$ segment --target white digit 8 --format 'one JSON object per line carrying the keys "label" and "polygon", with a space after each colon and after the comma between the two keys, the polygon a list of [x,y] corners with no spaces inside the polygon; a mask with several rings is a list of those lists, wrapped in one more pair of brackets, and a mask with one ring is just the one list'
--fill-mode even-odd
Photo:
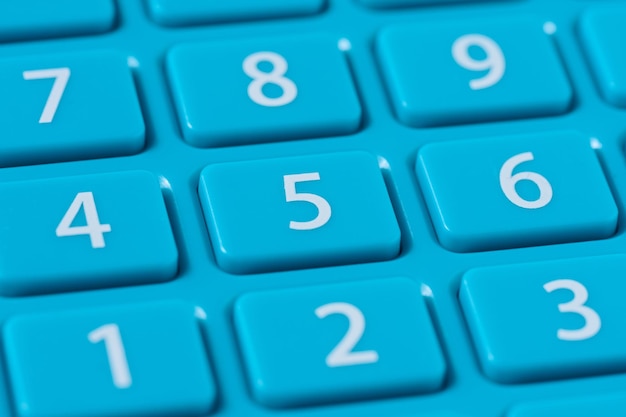
{"label": "white digit 8", "polygon": [[579,341],[589,339],[595,336],[601,330],[601,318],[597,312],[584,304],[588,299],[588,292],[585,286],[579,282],[571,279],[560,279],[546,283],[543,287],[548,293],[560,289],[565,289],[569,290],[574,294],[574,298],[570,302],[564,303],[558,305],[559,311],[563,313],[575,313],[580,315],[585,319],[585,324],[582,328],[574,330],[562,329],[558,329],[557,334],[558,339],[566,341]]}
{"label": "white digit 8", "polygon": [[351,304],[343,302],[334,302],[318,307],[314,312],[320,320],[331,314],[341,314],[347,317],[349,322],[348,330],[342,339],[330,353],[326,356],[326,364],[330,367],[348,366],[373,363],[377,362],[379,358],[378,353],[373,350],[356,352],[351,351],[361,338],[365,329],[365,319],[361,311],[355,306]]}
{"label": "white digit 8", "polygon": [[[513,175],[513,170],[520,164],[534,159],[533,152],[525,152],[516,155],[508,159],[501,168],[499,176],[501,188],[507,198],[514,204],[522,208],[529,209],[536,209],[541,208],[550,203],[553,195],[553,190],[548,180],[543,176],[538,173],[529,171],[519,172]],[[539,190],[539,197],[535,200],[527,200],[521,197],[517,192],[515,188],[516,184],[521,180],[526,180],[534,182]]]}
{"label": "white digit 8", "polygon": [[[276,107],[286,105],[294,101],[297,96],[297,85],[292,81],[284,76],[288,68],[287,62],[283,56],[273,52],[264,51],[254,53],[245,58],[243,62],[243,71],[254,80],[249,84],[247,92],[251,100],[260,105],[268,107]],[[263,93],[263,86],[267,84],[274,84],[278,86],[282,89],[282,94],[278,97],[269,97]],[[273,67],[271,72],[264,72],[260,70],[258,66],[260,62],[267,62],[271,63]]]}
{"label": "white digit 8", "polygon": [[[453,57],[457,63],[464,68],[473,71],[490,71],[483,77],[470,80],[469,85],[472,90],[486,89],[498,83],[502,78],[505,72],[506,62],[503,52],[497,43],[492,39],[484,35],[478,34],[468,34],[458,38],[454,43],[452,47],[452,53]],[[485,59],[477,60],[471,57],[469,53],[469,47],[476,46],[483,49],[486,55]]]}

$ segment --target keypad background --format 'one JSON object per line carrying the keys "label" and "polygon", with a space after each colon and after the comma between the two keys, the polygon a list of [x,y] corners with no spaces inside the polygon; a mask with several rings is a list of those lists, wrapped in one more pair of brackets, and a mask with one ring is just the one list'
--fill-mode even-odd
{"label": "keypad background", "polygon": [[[473,267],[606,254],[621,253],[626,245],[622,215],[615,236],[604,240],[465,254],[448,252],[437,241],[413,170],[416,154],[421,145],[436,141],[573,129],[600,140],[602,148],[597,150],[619,209],[623,213],[626,170],[623,148],[626,123],[624,111],[607,104],[601,99],[575,28],[585,6],[614,3],[618,1],[532,0],[416,7],[394,10],[374,10],[350,0],[332,0],[321,14],[306,17],[170,29],[160,27],[149,20],[143,2],[118,0],[118,22],[115,30],[105,35],[1,44],[0,57],[114,48],[125,53],[137,63],[134,74],[147,128],[147,144],[142,152],[131,156],[0,169],[0,182],[138,169],[145,169],[162,177],[162,186],[180,254],[179,272],[175,280],[162,284],[30,297],[0,299],[0,320],[28,312],[60,311],[72,308],[178,298],[200,305],[208,314],[202,325],[206,332],[208,349],[220,397],[213,415],[224,417],[249,416],[339,417],[344,416],[409,416],[447,410],[470,416],[498,417],[515,404],[550,398],[573,398],[624,389],[626,375],[619,374],[521,385],[499,385],[482,376],[457,299],[461,274]],[[232,323],[232,305],[238,295],[250,291],[403,276],[422,282],[450,371],[443,389],[434,394],[310,407],[280,412],[262,407],[251,399]],[[233,276],[216,267],[197,193],[200,170],[210,163],[343,151],[366,150],[379,157],[402,232],[402,253],[395,259],[384,262],[282,272]],[[352,46],[347,55],[365,113],[360,131],[348,136],[319,138],[258,145],[202,149],[191,146],[183,141],[164,70],[164,56],[173,45],[190,41],[238,39],[329,31],[350,40]],[[412,129],[395,120],[372,46],[378,29],[393,23],[476,17],[504,18],[521,13],[530,13],[557,24],[558,30],[553,37],[575,92],[574,108],[561,116],[427,129]],[[0,396],[0,411],[9,411],[8,388]]]}

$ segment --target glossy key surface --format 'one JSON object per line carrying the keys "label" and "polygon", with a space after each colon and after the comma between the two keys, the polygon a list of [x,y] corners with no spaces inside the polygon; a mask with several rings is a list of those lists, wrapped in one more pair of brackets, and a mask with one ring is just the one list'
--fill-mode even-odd
{"label": "glossy key surface", "polygon": [[22,417],[144,416],[149,415],[206,416],[215,403],[216,391],[193,306],[178,302],[160,302],[88,309],[33,315],[17,316],[4,326],[3,338],[17,415]]}
{"label": "glossy key surface", "polygon": [[[259,402],[272,407],[287,407],[299,405],[372,398],[383,396],[431,392],[441,387],[446,371],[446,366],[418,284],[402,277],[307,288],[286,289],[271,292],[253,293],[242,296],[235,305],[235,322],[248,373],[248,379],[253,395]],[[396,331],[391,333],[387,331],[392,322]]]}
{"label": "glossy key surface", "polygon": [[515,407],[506,417],[583,417],[594,415],[609,417],[616,417],[622,415],[626,407],[626,395],[617,394],[611,394],[592,396],[587,396],[580,398],[573,398],[524,404]]}

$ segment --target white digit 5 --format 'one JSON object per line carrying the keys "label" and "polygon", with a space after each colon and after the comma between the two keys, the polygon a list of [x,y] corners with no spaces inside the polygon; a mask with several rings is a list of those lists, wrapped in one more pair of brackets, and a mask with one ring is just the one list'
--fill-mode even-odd
{"label": "white digit 5", "polygon": [[[470,80],[469,85],[472,90],[478,90],[490,87],[498,83],[502,78],[505,72],[506,64],[504,55],[498,44],[492,39],[484,35],[478,34],[468,34],[458,38],[454,43],[452,47],[452,53],[453,57],[458,64],[466,69],[474,71],[490,71],[483,77]],[[473,45],[483,49],[486,55],[485,59],[477,60],[470,56],[469,50]]]}
{"label": "white digit 5", "polygon": [[585,319],[585,324],[582,328],[574,330],[558,329],[557,334],[558,339],[568,341],[579,341],[589,339],[596,335],[601,330],[601,319],[597,312],[584,304],[588,299],[588,292],[584,285],[574,280],[568,279],[560,279],[549,282],[544,285],[544,289],[549,293],[559,289],[565,289],[569,290],[574,294],[574,298],[570,302],[564,303],[558,305],[559,311],[563,313],[575,313],[580,315]]}
{"label": "white digit 5", "polygon": [[361,311],[355,306],[351,304],[343,302],[334,302],[318,307],[314,312],[320,320],[331,314],[341,314],[347,317],[349,321],[349,325],[348,330],[340,342],[326,357],[326,364],[330,367],[348,366],[373,363],[377,362],[379,358],[378,353],[373,350],[355,352],[351,351],[361,338],[365,329],[365,320]]}
{"label": "white digit 5", "polygon": [[[260,105],[270,107],[284,106],[294,101],[297,96],[297,88],[295,83],[284,76],[288,68],[288,64],[284,57],[276,53],[264,51],[251,54],[243,60],[243,69],[246,74],[253,79],[248,88],[248,94],[251,100]],[[267,84],[274,84],[278,86],[282,89],[282,94],[277,97],[268,97],[263,91],[263,87]],[[261,71],[258,66],[260,62],[269,62],[273,67],[270,72]]]}
{"label": "white digit 5", "polygon": [[287,175],[283,176],[284,182],[284,188],[287,202],[300,201],[308,202],[314,204],[318,210],[318,215],[313,220],[301,222],[299,221],[290,221],[289,228],[296,230],[310,230],[319,228],[325,225],[331,217],[331,207],[327,200],[318,195],[309,193],[298,193],[296,190],[296,183],[300,182],[320,180],[319,172]]}
{"label": "white digit 5", "polygon": [[93,344],[104,341],[107,356],[114,386],[119,389],[124,389],[129,388],[132,384],[132,380],[123,343],[120,335],[119,328],[116,324],[106,324],[88,333],[88,340]]}
{"label": "white digit 5", "polygon": [[[507,198],[514,204],[522,208],[529,209],[536,209],[544,207],[551,201],[553,194],[552,188],[548,180],[543,176],[535,172],[525,171],[527,172],[519,172],[513,176],[513,170],[521,163],[534,160],[534,155],[530,152],[525,152],[516,155],[508,159],[501,168],[499,176],[501,188]],[[515,187],[518,181],[526,180],[534,182],[539,190],[539,197],[535,200],[526,200],[517,193]]]}
{"label": "white digit 5", "polygon": [[59,68],[39,70],[25,71],[23,73],[23,78],[26,80],[34,80],[54,78],[55,80],[39,120],[39,124],[46,124],[52,122],[56,113],[57,109],[66,87],[71,73],[69,68],[65,67],[63,68]]}
{"label": "white digit 5", "polygon": [[[105,248],[104,233],[112,231],[110,224],[101,224],[98,215],[94,199],[92,192],[80,192],[75,197],[56,229],[56,236],[61,237],[81,235],[89,235],[92,248]],[[86,226],[71,226],[79,211],[83,208],[86,222]]]}

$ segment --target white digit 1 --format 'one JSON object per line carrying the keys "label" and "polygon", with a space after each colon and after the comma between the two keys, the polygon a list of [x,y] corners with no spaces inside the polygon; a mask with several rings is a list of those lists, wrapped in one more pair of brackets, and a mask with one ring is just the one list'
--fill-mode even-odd
{"label": "white digit 1", "polygon": [[314,312],[320,320],[331,314],[341,314],[347,317],[349,322],[348,330],[337,346],[327,355],[326,360],[327,366],[332,367],[348,366],[373,363],[377,362],[379,358],[378,353],[373,350],[355,352],[351,351],[361,338],[365,329],[365,320],[361,311],[355,306],[351,304],[343,302],[334,302],[318,307]]}
{"label": "white digit 1", "polygon": [[92,343],[98,343],[104,341],[107,356],[113,382],[116,388],[121,389],[129,388],[132,384],[132,378],[129,369],[124,347],[119,330],[119,327],[115,324],[106,324],[88,333],[88,340]]}
{"label": "white digit 1", "polygon": [[[288,78],[284,77],[288,68],[288,64],[284,57],[276,53],[264,51],[251,54],[243,60],[243,72],[254,80],[248,86],[248,95],[251,100],[260,105],[268,107],[276,107],[286,105],[294,101],[298,93],[296,84]],[[278,86],[282,89],[282,94],[277,97],[268,97],[263,91],[263,87],[267,84],[274,84]],[[270,72],[261,71],[258,66],[260,62],[269,62],[273,67]]]}
{"label": "white digit 1", "polygon": [[51,123],[55,116],[58,106],[66,88],[71,72],[69,68],[63,67],[64,68],[45,69],[41,70],[23,71],[23,78],[26,80],[34,80],[54,78],[54,82],[44,108],[39,120],[39,124],[44,124]]}
{"label": "white digit 1", "polygon": [[574,330],[562,329],[558,329],[557,334],[558,339],[566,341],[579,341],[589,339],[596,335],[601,330],[601,319],[597,312],[584,304],[588,299],[588,292],[585,286],[577,281],[569,279],[560,279],[546,283],[543,287],[548,293],[560,289],[567,289],[573,293],[574,297],[570,302],[564,303],[558,305],[559,311],[563,313],[575,313],[580,315],[585,319],[585,324],[582,328]]}
{"label": "white digit 1", "polygon": [[[536,209],[544,207],[552,200],[553,192],[552,188],[548,180],[543,176],[535,172],[519,172],[513,175],[513,170],[521,163],[534,160],[534,155],[530,152],[525,152],[516,155],[508,159],[501,168],[499,176],[501,188],[507,198],[514,204],[522,208],[529,209]],[[539,190],[539,197],[534,200],[527,200],[521,197],[517,192],[515,188],[516,184],[524,179],[535,183]]]}
{"label": "white digit 1", "polygon": [[331,217],[331,207],[327,200],[318,195],[309,193],[298,193],[296,190],[296,183],[308,181],[316,181],[320,180],[319,172],[288,175],[283,176],[285,194],[287,202],[302,201],[308,202],[314,204],[318,210],[318,214],[313,220],[301,222],[299,221],[290,221],[289,225],[290,229],[299,230],[310,230],[319,228],[325,225]]}
{"label": "white digit 1", "polygon": [[[89,235],[92,248],[105,248],[104,233],[112,231],[110,224],[101,224],[100,222],[92,192],[80,192],[75,197],[56,229],[56,236],[61,237],[83,235]],[[83,208],[86,222],[86,226],[72,226],[72,223],[80,211],[81,207]]]}
{"label": "white digit 1", "polygon": [[[506,64],[504,55],[498,44],[492,39],[484,35],[478,34],[468,34],[458,38],[454,43],[452,47],[452,53],[453,57],[457,63],[464,68],[473,71],[490,71],[483,77],[470,80],[469,85],[472,90],[478,90],[488,88],[498,83],[502,78],[505,72]],[[469,49],[473,46],[483,49],[486,55],[485,59],[477,60],[470,56]]]}

